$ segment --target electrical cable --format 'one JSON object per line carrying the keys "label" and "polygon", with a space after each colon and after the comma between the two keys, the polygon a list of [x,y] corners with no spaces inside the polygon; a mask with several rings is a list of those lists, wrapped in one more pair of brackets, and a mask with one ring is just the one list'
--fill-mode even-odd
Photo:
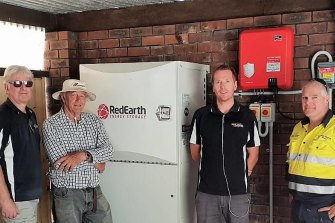
{"label": "electrical cable", "polygon": [[224,164],[225,164],[224,160],[223,145],[224,126],[224,118],[225,116],[223,114],[222,121],[222,132],[221,136],[222,144],[222,154],[223,168],[223,172],[225,179],[226,184],[229,196],[229,200],[228,207],[230,213],[237,218],[242,218],[248,215],[250,211],[250,204],[251,202],[249,198],[248,199],[249,206],[245,214],[244,214],[240,216],[234,213],[231,209],[231,200],[232,198],[227,177],[225,170]]}

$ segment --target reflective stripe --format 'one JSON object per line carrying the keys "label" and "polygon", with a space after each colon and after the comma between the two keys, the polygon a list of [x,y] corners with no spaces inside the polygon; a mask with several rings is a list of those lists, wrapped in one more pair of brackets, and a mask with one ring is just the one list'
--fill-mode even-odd
{"label": "reflective stripe", "polygon": [[291,189],[294,190],[301,192],[311,193],[318,194],[334,194],[335,192],[335,186],[323,186],[311,185],[301,184],[293,182],[289,182],[288,186],[290,190]]}
{"label": "reflective stripe", "polygon": [[12,194],[14,202],[15,200],[15,187],[14,168],[14,152],[13,147],[11,142],[12,142],[11,136],[9,136],[8,144],[4,152],[5,161],[6,165],[7,173],[8,180],[10,184],[10,193]]}
{"label": "reflective stripe", "polygon": [[300,161],[306,163],[311,163],[330,166],[335,166],[335,159],[327,157],[327,158],[316,156],[309,154],[304,154],[294,153],[289,155],[289,161]]}

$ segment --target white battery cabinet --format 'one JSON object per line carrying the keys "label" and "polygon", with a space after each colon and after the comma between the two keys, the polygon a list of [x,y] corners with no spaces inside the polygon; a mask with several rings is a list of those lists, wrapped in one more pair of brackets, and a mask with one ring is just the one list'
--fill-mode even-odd
{"label": "white battery cabinet", "polygon": [[99,115],[105,126],[115,151],[113,160],[107,163],[105,172],[100,176],[100,185],[111,206],[114,223],[196,223],[195,206],[195,198],[198,176],[198,164],[191,160],[189,145],[189,139],[191,131],[191,123],[194,111],[206,104],[206,76],[209,72],[209,66],[200,64],[178,61],[169,62],[116,63],[104,64],[80,64],[80,78],[97,96],[95,101],[87,103],[86,107],[87,111]]}

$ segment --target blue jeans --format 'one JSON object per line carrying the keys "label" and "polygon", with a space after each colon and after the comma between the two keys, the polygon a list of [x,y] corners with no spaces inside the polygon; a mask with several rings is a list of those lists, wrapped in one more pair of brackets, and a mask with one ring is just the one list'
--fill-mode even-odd
{"label": "blue jeans", "polygon": [[53,201],[53,210],[55,221],[57,223],[87,223],[91,222],[108,223],[113,223],[112,219],[110,206],[108,202],[102,192],[100,186],[95,188],[77,189],[72,189],[52,187]]}
{"label": "blue jeans", "polygon": [[291,222],[294,223],[332,223],[333,221],[329,218],[328,213],[327,211],[323,212],[318,212],[319,208],[315,207],[306,207],[305,205],[298,201],[293,201],[293,203],[291,211]]}
{"label": "blue jeans", "polygon": [[238,195],[234,195],[230,197],[226,196],[213,195],[200,192],[197,192],[196,201],[197,223],[249,223],[249,218],[250,196],[249,194]]}

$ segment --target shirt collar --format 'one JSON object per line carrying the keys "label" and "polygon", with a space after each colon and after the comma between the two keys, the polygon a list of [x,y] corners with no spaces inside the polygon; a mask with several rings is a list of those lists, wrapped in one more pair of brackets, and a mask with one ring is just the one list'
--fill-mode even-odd
{"label": "shirt collar", "polygon": [[[24,114],[21,110],[16,107],[12,101],[8,98],[7,99],[5,102],[6,105],[12,110],[16,113],[18,114],[22,113],[20,114]],[[30,114],[34,112],[29,108],[26,105],[25,110],[26,108],[26,114],[30,115]]]}
{"label": "shirt collar", "polygon": [[[329,122],[333,115],[333,112],[329,109],[326,114],[325,118],[323,120],[320,124],[321,124],[325,127]],[[304,117],[301,122],[303,126],[304,125],[309,124],[310,122],[310,121],[308,117]]]}
{"label": "shirt collar", "polygon": [[[63,118],[63,119],[68,121],[69,122],[74,123],[74,121],[69,118],[66,114],[63,107],[62,107],[59,112],[60,114]],[[85,122],[84,119],[85,119],[84,116],[85,113],[83,112],[81,112],[80,117],[81,119],[77,122],[80,123]]]}
{"label": "shirt collar", "polygon": [[[233,105],[227,114],[231,112],[238,112],[240,110],[240,106],[238,102],[235,100],[234,99],[234,103]],[[215,114],[223,114],[218,108],[216,100],[212,105],[211,108],[211,112]]]}

